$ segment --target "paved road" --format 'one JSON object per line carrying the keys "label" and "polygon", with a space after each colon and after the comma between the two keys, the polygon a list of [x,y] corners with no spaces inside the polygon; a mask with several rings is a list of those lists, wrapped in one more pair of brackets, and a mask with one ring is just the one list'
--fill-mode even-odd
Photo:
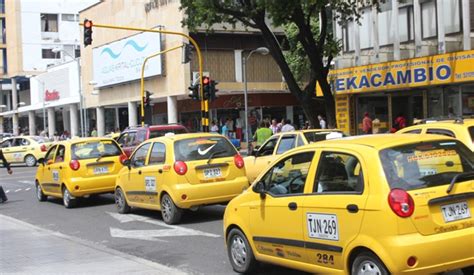
{"label": "paved road", "polygon": [[[143,210],[137,210],[128,215],[117,215],[112,195],[102,195],[80,201],[79,207],[72,209],[65,209],[59,199],[49,198],[47,202],[38,202],[35,197],[34,178],[36,169],[17,166],[13,168],[14,174],[10,176],[6,174],[5,168],[0,170],[0,181],[7,193],[9,201],[0,205],[1,214],[12,217],[39,227],[110,248],[128,254],[178,269],[193,274],[234,274],[228,261],[222,234],[222,218],[224,211],[224,206],[213,206],[203,208],[196,212],[187,212],[179,226],[169,226],[164,223],[159,212]],[[261,274],[305,274],[271,265],[262,265]],[[174,236],[162,237],[167,234],[180,236]]]}

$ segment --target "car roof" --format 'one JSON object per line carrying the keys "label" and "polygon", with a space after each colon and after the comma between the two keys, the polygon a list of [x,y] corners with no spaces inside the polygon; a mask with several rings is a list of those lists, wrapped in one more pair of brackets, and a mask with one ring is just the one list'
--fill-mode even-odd
{"label": "car roof", "polygon": [[78,138],[69,139],[67,140],[63,140],[55,142],[54,143],[53,145],[60,144],[66,144],[70,145],[87,141],[92,141],[109,140],[113,140],[112,138],[104,137],[86,137],[82,138],[78,137]]}
{"label": "car roof", "polygon": [[273,135],[273,136],[277,136],[287,134],[310,133],[314,132],[315,133],[325,133],[336,132],[340,132],[342,133],[343,131],[339,129],[306,129],[304,130],[299,130],[284,132],[280,132]]}
{"label": "car roof", "polygon": [[197,138],[216,137],[221,137],[226,138],[222,135],[214,133],[209,133],[201,132],[199,133],[190,133],[176,134],[178,135],[173,134],[168,136],[162,136],[147,140],[150,141],[160,141],[166,140],[171,141],[175,141],[192,138]]}
{"label": "car roof", "polygon": [[169,124],[165,125],[153,125],[149,126],[149,129],[152,130],[171,129],[182,129],[186,128],[182,125],[178,124]]}
{"label": "car roof", "polygon": [[436,135],[422,134],[406,134],[402,136],[398,135],[390,134],[377,134],[375,135],[367,135],[347,137],[338,139],[321,141],[316,143],[313,143],[306,146],[318,147],[333,146],[350,147],[355,145],[357,146],[370,147],[379,150],[406,144],[424,142],[428,141],[451,140],[456,140],[449,137]]}

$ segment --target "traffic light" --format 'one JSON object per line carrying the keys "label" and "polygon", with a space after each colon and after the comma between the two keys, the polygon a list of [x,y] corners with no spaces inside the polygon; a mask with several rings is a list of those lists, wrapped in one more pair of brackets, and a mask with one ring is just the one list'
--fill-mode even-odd
{"label": "traffic light", "polygon": [[208,98],[212,101],[216,99],[217,98],[216,93],[220,90],[216,89],[216,87],[219,83],[217,81],[211,80],[210,83],[210,98]]}
{"label": "traffic light", "polygon": [[189,97],[193,99],[194,100],[200,100],[199,91],[200,93],[200,85],[198,84],[194,84],[187,88],[190,90],[189,95]]}
{"label": "traffic light", "polygon": [[192,53],[193,46],[189,44],[185,43],[183,47],[182,54],[182,64],[185,64],[190,62],[191,61]]}
{"label": "traffic light", "polygon": [[88,47],[87,46],[92,44],[93,39],[92,38],[92,29],[93,23],[91,20],[85,19],[83,24],[84,38],[84,47]]}
{"label": "traffic light", "polygon": [[206,76],[204,76],[202,82],[203,84],[204,100],[209,100],[211,92],[210,82],[210,78]]}
{"label": "traffic light", "polygon": [[144,104],[144,105],[148,107],[149,106],[150,106],[151,101],[150,96],[154,93],[148,92],[150,91],[145,91]]}

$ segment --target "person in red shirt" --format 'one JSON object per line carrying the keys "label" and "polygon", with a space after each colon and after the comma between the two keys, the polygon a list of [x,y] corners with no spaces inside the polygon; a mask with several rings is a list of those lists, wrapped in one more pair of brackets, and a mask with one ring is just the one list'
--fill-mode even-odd
{"label": "person in red shirt", "polygon": [[364,117],[362,123],[362,128],[364,133],[367,134],[372,134],[372,119],[370,117],[368,112],[365,112]]}
{"label": "person in red shirt", "polygon": [[395,120],[395,122],[394,127],[398,130],[399,130],[406,127],[407,126],[406,123],[406,118],[404,117],[402,113],[400,113]]}

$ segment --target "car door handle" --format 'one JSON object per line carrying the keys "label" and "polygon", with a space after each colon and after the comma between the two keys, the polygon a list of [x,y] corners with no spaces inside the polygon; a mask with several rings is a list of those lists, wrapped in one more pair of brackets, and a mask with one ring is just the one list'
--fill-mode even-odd
{"label": "car door handle", "polygon": [[62,166],[59,166],[59,169],[62,169]]}
{"label": "car door handle", "polygon": [[163,173],[163,170],[162,169],[158,169],[158,173],[161,173],[159,174]]}
{"label": "car door handle", "polygon": [[357,213],[359,210],[358,206],[354,204],[350,204],[346,206],[346,209],[349,211],[347,212],[353,213]]}
{"label": "car door handle", "polygon": [[288,204],[288,208],[293,211],[297,209],[297,204],[295,202],[291,202]]}
{"label": "car door handle", "polygon": [[138,174],[141,175],[142,173],[141,169],[140,171],[139,169]]}

